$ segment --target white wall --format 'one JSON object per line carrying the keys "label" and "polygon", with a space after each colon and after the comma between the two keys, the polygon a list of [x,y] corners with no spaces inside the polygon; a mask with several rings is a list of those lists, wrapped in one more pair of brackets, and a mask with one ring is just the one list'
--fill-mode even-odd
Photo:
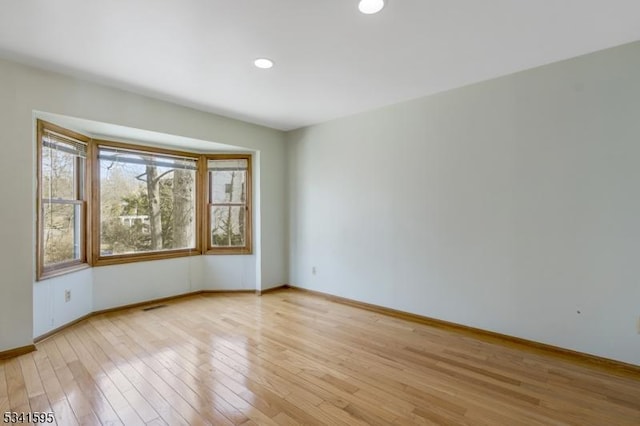
{"label": "white wall", "polygon": [[[287,282],[285,224],[281,219],[285,214],[285,146],[282,132],[195,110],[4,60],[0,61],[0,146],[4,149],[0,161],[0,194],[3,204],[0,213],[0,272],[0,351],[31,344],[33,336],[46,328],[53,316],[55,321],[86,311],[86,307],[76,309],[67,304],[61,308],[69,310],[64,315],[36,313],[39,323],[34,327],[34,311],[64,298],[64,285],[85,279],[69,275],[60,278],[61,285],[39,283],[34,286],[35,266],[35,142],[33,118],[34,111],[39,111],[237,146],[259,151],[263,177],[260,181],[261,213],[259,226],[264,230],[258,249],[266,254],[255,259],[269,265],[252,265],[247,273],[259,274],[254,281],[265,288]],[[186,288],[185,282],[176,283],[177,274],[161,274],[160,270],[171,269],[169,260],[164,267],[158,261],[118,267],[94,268],[93,301],[101,301],[93,309],[169,295]],[[131,279],[138,277],[142,268],[153,269],[157,279],[155,284],[149,281],[133,290]]]}
{"label": "white wall", "polygon": [[296,131],[288,134],[290,187],[290,280],[294,285],[640,365],[640,336],[636,328],[640,306],[640,42]]}
{"label": "white wall", "polygon": [[202,289],[203,277],[202,256],[192,256],[179,258],[97,267],[93,268],[93,311],[97,311],[139,302],[188,293]]}
{"label": "white wall", "polygon": [[[93,269],[85,269],[80,271],[34,283],[33,305],[34,325],[33,336],[41,336],[74,320],[82,317],[94,311],[93,306]],[[70,290],[71,298],[67,303],[65,300],[65,290]]]}
{"label": "white wall", "polygon": [[203,256],[203,289],[208,290],[254,290],[259,289],[256,282],[256,255],[227,255]]}

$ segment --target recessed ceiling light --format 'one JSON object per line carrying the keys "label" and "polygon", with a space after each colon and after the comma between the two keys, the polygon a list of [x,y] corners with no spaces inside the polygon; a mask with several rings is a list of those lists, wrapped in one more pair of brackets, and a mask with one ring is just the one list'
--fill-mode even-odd
{"label": "recessed ceiling light", "polygon": [[274,63],[273,61],[267,58],[259,58],[254,61],[254,65],[258,68],[264,69],[268,69],[273,67]]}
{"label": "recessed ceiling light", "polygon": [[365,14],[374,14],[380,12],[384,8],[385,4],[384,0],[360,0],[358,7],[361,12]]}

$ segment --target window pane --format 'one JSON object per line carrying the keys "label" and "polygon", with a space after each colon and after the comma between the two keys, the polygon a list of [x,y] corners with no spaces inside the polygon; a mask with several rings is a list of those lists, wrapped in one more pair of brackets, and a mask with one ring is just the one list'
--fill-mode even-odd
{"label": "window pane", "polygon": [[[84,159],[76,160],[79,158],[74,155],[58,149],[42,146],[42,195],[43,199],[58,199],[73,200],[79,198],[79,194],[76,194],[76,179],[75,181],[77,162],[84,162]],[[78,174],[82,176],[82,170],[77,170]]]}
{"label": "window pane", "polygon": [[232,170],[239,170],[237,169],[246,170],[248,167],[248,159],[222,159],[218,160],[208,160],[208,167],[209,171]]}
{"label": "window pane", "polygon": [[139,253],[190,248],[195,248],[196,240],[195,212],[196,208],[196,160],[187,160],[191,163],[186,167],[184,158],[173,163],[170,157],[164,156],[158,162],[148,152],[137,155],[129,151],[121,156],[113,154],[113,150],[100,149],[100,252],[102,256]]}
{"label": "window pane", "polygon": [[43,203],[43,236],[44,258],[44,266],[50,266],[65,262],[80,260],[82,257],[82,206],[78,204],[69,204]]}
{"label": "window pane", "polygon": [[245,207],[233,206],[212,206],[210,210],[211,218],[211,245],[214,247],[240,247],[245,245],[245,230],[246,220]]}
{"label": "window pane", "polygon": [[212,182],[211,189],[211,200],[212,204],[225,203],[246,203],[246,170],[234,170],[232,171],[211,171]]}
{"label": "window pane", "polygon": [[174,156],[142,152],[129,149],[117,148],[106,148],[104,147],[100,149],[99,156],[99,160],[106,160],[114,162],[163,167],[194,170],[196,169],[196,161],[192,158],[176,157]]}

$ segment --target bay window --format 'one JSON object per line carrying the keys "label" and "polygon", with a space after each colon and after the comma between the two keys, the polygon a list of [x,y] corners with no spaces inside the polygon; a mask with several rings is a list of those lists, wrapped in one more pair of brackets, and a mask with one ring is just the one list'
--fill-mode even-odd
{"label": "bay window", "polygon": [[201,154],[94,139],[43,121],[37,120],[37,229],[37,280],[85,267],[204,254],[252,254],[252,195],[251,154]]}

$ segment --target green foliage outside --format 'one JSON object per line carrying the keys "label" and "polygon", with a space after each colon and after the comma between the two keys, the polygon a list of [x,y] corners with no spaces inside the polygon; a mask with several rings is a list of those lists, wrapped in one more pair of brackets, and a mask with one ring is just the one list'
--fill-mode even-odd
{"label": "green foliage outside", "polygon": [[[151,251],[151,235],[148,223],[139,220],[130,225],[122,223],[120,216],[150,216],[151,212],[149,204],[149,199],[146,188],[141,188],[135,192],[122,196],[119,204],[112,204],[108,216],[102,220],[102,233],[101,244],[105,247],[110,247],[111,254]],[[163,249],[173,249],[173,209],[174,205],[173,188],[173,182],[170,178],[159,181],[160,193],[160,212],[161,216]]]}

